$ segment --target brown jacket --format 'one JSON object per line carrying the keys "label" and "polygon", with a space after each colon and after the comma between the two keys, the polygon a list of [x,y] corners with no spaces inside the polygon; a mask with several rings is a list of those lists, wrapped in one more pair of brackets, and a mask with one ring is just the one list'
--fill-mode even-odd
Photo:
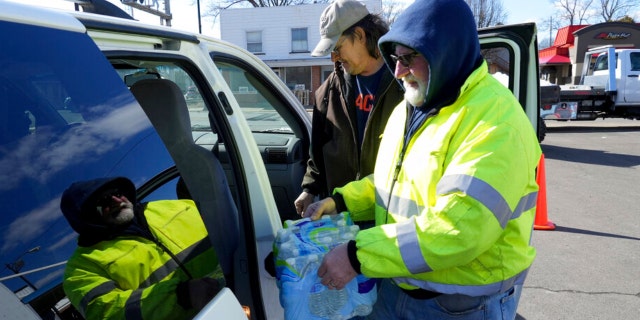
{"label": "brown jacket", "polygon": [[380,81],[375,104],[368,119],[364,133],[362,149],[357,146],[357,124],[355,100],[355,77],[343,72],[339,61],[334,70],[315,93],[315,103],[313,111],[310,157],[307,164],[307,171],[303,179],[302,186],[303,190],[322,198],[330,195],[335,187],[340,187],[348,182],[359,179],[373,172],[381,136],[391,111],[404,99],[404,93],[400,84],[393,76],[391,72],[385,72]]}

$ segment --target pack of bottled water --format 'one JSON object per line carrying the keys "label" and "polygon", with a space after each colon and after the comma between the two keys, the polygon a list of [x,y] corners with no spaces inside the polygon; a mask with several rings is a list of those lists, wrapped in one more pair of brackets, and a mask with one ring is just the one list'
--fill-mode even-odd
{"label": "pack of bottled water", "polygon": [[358,275],[341,290],[330,289],[323,285],[317,271],[325,254],[338,245],[353,239],[359,230],[358,226],[354,224],[347,212],[334,215],[325,215],[321,219],[313,221],[308,218],[285,221],[283,229],[279,230],[274,245],[274,252],[277,284],[280,290],[280,300],[287,320],[300,319],[326,319],[339,320],[368,315],[372,311],[372,307],[377,298],[376,283],[375,279],[370,279],[362,275]]}

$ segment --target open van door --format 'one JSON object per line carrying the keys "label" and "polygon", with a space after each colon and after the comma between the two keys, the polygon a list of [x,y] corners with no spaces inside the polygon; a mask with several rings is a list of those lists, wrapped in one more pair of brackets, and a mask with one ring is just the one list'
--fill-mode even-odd
{"label": "open van door", "polygon": [[26,320],[35,319],[37,320],[41,319],[37,313],[27,305],[23,303],[18,298],[15,293],[10,290],[4,285],[0,282],[0,319],[17,319]]}
{"label": "open van door", "polygon": [[229,288],[223,288],[221,292],[204,307],[193,320],[218,319],[238,319],[236,320],[251,319],[250,314],[247,314],[245,309],[240,304],[237,298]]}
{"label": "open van door", "polygon": [[522,106],[537,134],[540,142],[545,136],[544,123],[540,118],[539,111],[539,96],[538,55],[536,26],[533,22],[513,25],[500,26],[478,29],[482,55],[486,60],[489,68],[489,72],[511,90]]}

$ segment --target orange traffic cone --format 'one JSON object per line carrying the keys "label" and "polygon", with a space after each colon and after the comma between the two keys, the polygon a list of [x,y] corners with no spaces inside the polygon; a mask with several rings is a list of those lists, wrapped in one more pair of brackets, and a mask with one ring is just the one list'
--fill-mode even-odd
{"label": "orange traffic cone", "polygon": [[540,160],[536,176],[536,180],[539,186],[539,190],[538,195],[536,212],[534,224],[534,230],[554,230],[556,227],[554,223],[547,220],[547,209],[546,186],[546,176],[545,167],[544,154],[542,154]]}

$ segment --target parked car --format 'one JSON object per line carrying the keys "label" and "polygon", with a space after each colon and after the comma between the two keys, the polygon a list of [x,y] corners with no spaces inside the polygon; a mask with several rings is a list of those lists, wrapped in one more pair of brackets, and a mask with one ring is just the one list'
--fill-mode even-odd
{"label": "parked car", "polygon": [[[247,310],[251,319],[283,319],[274,277],[265,270],[264,263],[283,220],[296,218],[293,202],[299,193],[308,155],[311,122],[308,113],[284,83],[256,56],[232,44],[206,36],[104,15],[43,9],[0,0],[0,119],[0,211],[0,254],[6,267],[0,273],[0,282],[42,318],[78,316],[65,298],[61,286],[64,263],[76,247],[76,235],[63,217],[59,207],[61,192],[74,181],[107,176],[127,176],[136,184],[139,200],[177,199],[178,180],[183,179],[191,195],[197,203],[216,249],[233,276],[229,284],[201,313],[198,318],[243,319]],[[487,54],[499,52],[507,56],[500,70],[509,76],[508,85],[520,101],[533,124],[538,117],[537,68],[534,24],[482,30],[482,42]],[[174,82],[181,89],[176,96],[161,90],[160,82]],[[3,299],[0,303],[0,316],[15,308],[15,299]],[[202,98],[188,100],[183,96],[186,89]],[[154,83],[142,90],[143,83]]]}

